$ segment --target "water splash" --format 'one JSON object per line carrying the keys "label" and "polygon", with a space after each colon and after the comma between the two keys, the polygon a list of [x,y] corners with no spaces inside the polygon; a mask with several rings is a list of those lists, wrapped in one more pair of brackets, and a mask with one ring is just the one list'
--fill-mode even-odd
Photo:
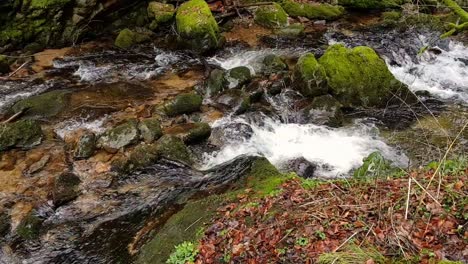
{"label": "water splash", "polygon": [[98,119],[93,120],[89,120],[89,118],[78,118],[66,120],[56,125],[54,129],[55,133],[62,139],[65,139],[67,135],[79,129],[85,129],[90,131],[96,134],[101,134],[106,130],[104,125],[108,118],[108,116],[105,116]]}
{"label": "water splash", "polygon": [[250,138],[233,142],[228,142],[217,152],[204,155],[204,167],[208,168],[227,161],[241,155],[258,155],[266,157],[269,161],[277,167],[281,167],[288,161],[299,158],[304,158],[310,162],[322,165],[318,168],[317,175],[327,177],[345,176],[353,169],[362,165],[362,160],[372,152],[379,151],[388,159],[393,161],[395,165],[402,166],[408,165],[408,158],[383,142],[377,135],[378,131],[375,126],[359,122],[350,127],[336,129],[312,124],[286,124],[265,116],[261,125],[248,122],[246,118],[239,117],[234,120],[227,118],[218,121],[213,124],[214,127],[223,125],[230,122],[241,122],[251,126],[253,133]]}

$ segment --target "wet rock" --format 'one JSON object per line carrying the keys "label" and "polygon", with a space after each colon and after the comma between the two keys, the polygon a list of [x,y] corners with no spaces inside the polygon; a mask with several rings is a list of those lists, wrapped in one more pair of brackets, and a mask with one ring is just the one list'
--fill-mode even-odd
{"label": "wet rock", "polygon": [[252,128],[248,124],[242,123],[231,123],[213,128],[211,135],[209,140],[211,144],[219,147],[225,144],[230,143],[236,143],[236,142],[240,143],[251,138],[254,132]]}
{"label": "wet rock", "polygon": [[150,144],[142,143],[133,149],[128,156],[119,158],[113,161],[111,166],[113,171],[123,172],[128,173],[133,171],[137,169],[143,168],[152,164],[158,160],[159,156],[158,151],[158,147],[156,143]]}
{"label": "wet rock", "polygon": [[0,212],[0,241],[1,241],[3,237],[7,235],[10,230],[11,226],[10,220],[10,216],[5,212]]}
{"label": "wet rock", "polygon": [[44,168],[49,161],[51,156],[49,155],[43,155],[40,160],[30,165],[26,173],[30,175],[40,171]]}
{"label": "wet rock", "polygon": [[317,19],[334,20],[338,18],[343,15],[344,11],[344,7],[327,4],[321,4],[313,3],[315,4],[302,3],[298,3],[290,0],[286,0],[281,3],[282,6],[288,15],[292,17],[305,17],[309,19]]}
{"label": "wet rock", "polygon": [[150,143],[160,138],[163,134],[163,132],[161,128],[160,121],[156,118],[151,118],[147,119],[141,120],[138,126],[141,138],[147,143]]}
{"label": "wet rock", "polygon": [[79,189],[79,185],[81,182],[80,178],[74,174],[69,172],[65,172],[56,177],[54,181],[54,185],[52,190],[51,197],[55,206],[58,207],[67,203],[75,199],[80,193]]}
{"label": "wet rock", "polygon": [[204,0],[191,0],[181,4],[177,10],[176,17],[177,31],[183,44],[187,47],[197,52],[203,52],[220,47],[220,37],[218,25],[212,14],[208,5]]}
{"label": "wet rock", "polygon": [[22,120],[12,123],[0,124],[0,151],[15,147],[27,149],[40,144],[42,140],[43,136],[42,132],[41,127],[37,121],[31,120]]}
{"label": "wet rock", "polygon": [[10,72],[10,66],[8,62],[7,57],[6,57],[2,55],[0,55],[0,74],[4,74]]}
{"label": "wet rock", "polygon": [[23,111],[22,117],[27,117],[35,119],[48,118],[56,116],[64,110],[68,105],[70,97],[70,93],[66,91],[51,91],[22,100],[13,105],[10,111],[13,114]]}
{"label": "wet rock", "polygon": [[218,94],[224,90],[228,85],[228,81],[226,79],[226,74],[223,70],[217,69],[213,69],[215,70],[212,70],[208,79],[206,83],[206,92],[208,96],[213,96]]}
{"label": "wet rock", "polygon": [[123,49],[127,49],[137,44],[145,42],[150,40],[149,36],[145,34],[137,32],[135,32],[129,29],[123,29],[119,34],[115,40],[114,45],[118,47]]}
{"label": "wet rock", "polygon": [[294,68],[293,75],[293,83],[292,87],[303,95],[307,97],[313,97],[322,95],[327,93],[328,89],[327,84],[327,78],[326,73],[323,67],[317,61],[312,53],[307,53],[299,58],[298,62]]}
{"label": "wet rock", "polygon": [[153,18],[153,20],[150,25],[150,30],[155,30],[160,24],[165,23],[169,21],[173,18],[175,13],[175,9],[173,5],[171,4],[167,4],[154,1],[153,1],[148,4],[148,8],[147,9],[149,17]]}
{"label": "wet rock", "polygon": [[167,135],[162,136],[157,142],[157,149],[159,154],[163,157],[167,159],[179,161],[183,162],[187,164],[191,164],[193,163],[191,155],[188,149],[184,143],[181,139],[175,136]]}
{"label": "wet rock", "polygon": [[201,123],[194,123],[193,127],[189,130],[187,134],[183,139],[185,143],[189,144],[199,142],[204,140],[210,137],[211,133],[211,128],[209,124],[200,122]]}
{"label": "wet rock", "polygon": [[286,166],[288,170],[293,171],[298,175],[301,177],[306,178],[313,178],[314,174],[317,169],[317,165],[309,161],[302,157],[292,160],[288,161]]}
{"label": "wet rock", "polygon": [[394,8],[398,8],[402,1],[398,0],[338,0],[338,3],[346,7],[358,9],[377,9]]}
{"label": "wet rock", "polygon": [[252,78],[251,73],[249,68],[244,66],[240,66],[230,69],[227,73],[226,78],[229,83],[229,88],[239,88],[250,81]]}
{"label": "wet rock", "polygon": [[263,67],[262,71],[266,74],[272,74],[279,73],[283,71],[287,71],[288,70],[288,66],[279,56],[272,54],[266,56],[263,60]]}
{"label": "wet rock", "polygon": [[235,114],[241,114],[247,111],[250,106],[250,97],[243,92],[243,91],[235,89],[225,90],[220,96],[219,95],[216,99],[216,103],[222,108],[226,111],[232,112]]}
{"label": "wet rock", "polygon": [[272,3],[271,5],[260,6],[255,13],[254,19],[256,23],[265,27],[272,28],[280,28],[287,25],[288,21],[288,16],[287,14],[280,5],[276,3]]}
{"label": "wet rock", "polygon": [[16,227],[16,231],[17,235],[23,239],[27,240],[31,240],[35,239],[39,237],[41,226],[42,228],[43,219],[37,214],[36,210],[31,210],[20,222],[18,226]]}
{"label": "wet rock", "polygon": [[357,107],[361,106],[368,107],[376,106],[378,107],[385,106],[395,95],[401,98],[408,98],[408,101],[415,100],[406,85],[397,80],[388,69],[386,63],[377,54],[372,48],[361,46],[350,49],[343,46],[339,44],[329,47],[325,53],[318,61],[324,68],[328,78],[328,86],[334,95],[345,107]]}
{"label": "wet rock", "polygon": [[77,159],[85,159],[90,157],[93,155],[96,148],[96,137],[94,133],[88,131],[79,137],[79,138],[76,144],[76,146],[74,152],[74,158]]}
{"label": "wet rock", "polygon": [[264,93],[263,85],[260,80],[254,80],[243,89],[244,92],[249,96],[250,100],[252,103],[261,100],[262,96]]}
{"label": "wet rock", "polygon": [[341,104],[335,99],[330,95],[323,95],[313,99],[312,103],[308,106],[301,110],[302,122],[306,123],[310,123],[318,125],[325,125],[333,127],[339,127],[343,122],[344,116],[341,110]]}
{"label": "wet rock", "polygon": [[186,94],[181,94],[177,96],[171,101],[164,105],[164,109],[165,113],[169,116],[174,116],[182,114],[186,114],[194,112],[199,111],[202,104],[202,96],[192,93],[184,93]]}
{"label": "wet rock", "polygon": [[131,120],[108,130],[99,137],[98,142],[98,147],[102,148],[109,152],[114,153],[120,149],[129,145],[133,144],[137,142],[139,138],[139,132],[136,120]]}
{"label": "wet rock", "polygon": [[275,30],[274,33],[278,36],[284,38],[296,38],[301,36],[304,35],[304,25],[298,23],[296,24],[288,25],[288,26]]}

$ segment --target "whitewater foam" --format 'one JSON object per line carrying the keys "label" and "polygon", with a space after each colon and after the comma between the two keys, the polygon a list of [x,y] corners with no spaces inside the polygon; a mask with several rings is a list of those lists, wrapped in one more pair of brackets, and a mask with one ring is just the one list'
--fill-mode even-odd
{"label": "whitewater foam", "polygon": [[216,127],[231,122],[237,122],[249,124],[253,131],[252,137],[244,140],[233,142],[226,142],[219,152],[205,154],[203,167],[206,169],[230,160],[241,155],[257,155],[266,157],[276,167],[280,168],[288,161],[302,157],[311,162],[323,165],[318,168],[317,175],[324,177],[339,177],[347,175],[351,170],[360,166],[364,157],[375,151],[379,151],[388,159],[393,161],[395,165],[402,166],[408,165],[409,159],[403,154],[399,153],[381,140],[377,135],[378,131],[376,127],[361,122],[349,127],[337,129],[309,124],[285,124],[265,116],[261,125],[249,123],[246,119],[240,117],[235,119],[225,118],[215,122],[212,126]]}
{"label": "whitewater foam", "polygon": [[54,129],[55,133],[62,139],[65,139],[68,134],[73,132],[79,129],[85,129],[90,131],[96,134],[100,134],[104,132],[105,128],[104,124],[107,120],[107,115],[98,119],[92,120],[87,119],[89,118],[78,118],[66,120],[56,125]]}

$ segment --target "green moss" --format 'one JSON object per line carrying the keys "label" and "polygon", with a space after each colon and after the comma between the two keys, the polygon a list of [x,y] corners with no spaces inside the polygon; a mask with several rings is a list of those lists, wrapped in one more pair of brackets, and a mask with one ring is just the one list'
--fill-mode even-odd
{"label": "green moss", "polygon": [[191,0],[182,4],[177,10],[176,17],[177,30],[183,43],[194,50],[199,52],[203,52],[218,47],[220,43],[218,38],[220,38],[218,25],[212,14],[208,5],[204,0]]}
{"label": "green moss", "polygon": [[194,112],[199,111],[202,104],[202,100],[203,100],[201,96],[193,93],[184,93],[186,94],[181,94],[177,96],[171,101],[164,105],[164,110],[167,115],[171,116],[175,116],[181,114],[185,114]]}
{"label": "green moss", "polygon": [[359,9],[375,9],[394,8],[399,7],[399,5],[403,3],[402,2],[401,0],[340,0],[337,2],[341,5],[352,8]]}
{"label": "green moss", "polygon": [[32,240],[38,238],[40,233],[40,229],[42,226],[43,220],[38,216],[34,210],[33,210],[27,214],[21,221],[17,227],[16,229],[16,233],[23,239],[28,240]]}
{"label": "green moss", "polygon": [[149,16],[152,17],[157,24],[164,23],[168,22],[169,21],[173,18],[175,13],[175,9],[173,5],[171,4],[167,4],[156,2],[150,2],[147,9],[148,13]]}
{"label": "green moss", "polygon": [[280,5],[276,3],[272,3],[271,5],[262,6],[257,9],[255,13],[255,22],[263,26],[270,28],[280,28],[286,26],[288,22],[288,15]]}
{"label": "green moss", "polygon": [[193,163],[192,157],[188,149],[182,140],[177,137],[168,135],[164,135],[164,136],[160,138],[157,142],[157,149],[159,154],[163,157],[172,160],[180,161],[189,164]]}
{"label": "green moss", "polygon": [[21,120],[13,123],[0,124],[0,151],[2,151],[13,147],[24,148],[29,148],[34,146],[40,144],[43,137],[41,126],[36,121],[32,120]]}
{"label": "green moss", "polygon": [[321,95],[326,94],[328,90],[327,85],[327,78],[326,73],[323,67],[317,61],[312,53],[308,53],[300,57],[294,69],[293,74],[293,88],[301,92],[301,94],[307,97],[313,97]]}
{"label": "green moss", "polygon": [[319,4],[297,3],[290,0],[286,0],[281,3],[283,8],[289,16],[294,17],[306,17],[310,19],[321,19],[332,20],[336,19],[342,15],[344,11],[344,7],[327,4]]}
{"label": "green moss", "polygon": [[250,188],[255,192],[254,196],[262,197],[273,194],[279,190],[281,185],[287,180],[295,176],[291,175],[285,175],[280,173],[267,159],[263,158],[255,161],[252,166],[248,177],[245,184],[246,188]]}
{"label": "green moss", "polygon": [[361,46],[349,49],[340,44],[329,47],[325,53],[318,61],[324,68],[328,78],[328,85],[335,96],[344,106],[363,106],[367,107],[376,106],[384,106],[393,95],[401,96],[399,98],[407,98],[409,93],[408,87],[395,78],[388,69],[385,63],[372,48]]}
{"label": "green moss", "polygon": [[145,35],[146,34],[139,33],[132,31],[129,29],[125,29],[121,31],[120,32],[116,39],[114,43],[115,45],[116,46],[123,49],[127,49],[137,44],[145,42],[150,40],[149,36]]}
{"label": "green moss", "polygon": [[68,104],[69,100],[70,93],[66,91],[53,91],[34,96],[33,96],[18,102],[11,108],[10,112],[17,113],[24,110],[22,117],[42,118],[47,117],[53,117],[57,115],[63,111]]}
{"label": "green moss", "polygon": [[163,135],[163,131],[162,131],[159,119],[155,118],[151,118],[147,119],[141,120],[138,126],[140,133],[141,137],[146,143],[150,143],[158,139]]}
{"label": "green moss", "polygon": [[193,128],[190,129],[187,134],[184,138],[184,142],[188,144],[199,142],[204,140],[208,138],[211,134],[211,128],[209,124],[200,122],[194,124]]}
{"label": "green moss", "polygon": [[36,9],[40,9],[56,7],[62,7],[72,1],[70,0],[31,0],[30,5],[31,8]]}

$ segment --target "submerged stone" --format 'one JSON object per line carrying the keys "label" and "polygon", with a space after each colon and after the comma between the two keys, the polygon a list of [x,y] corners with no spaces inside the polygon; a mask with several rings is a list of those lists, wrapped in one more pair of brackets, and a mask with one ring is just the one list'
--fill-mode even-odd
{"label": "submerged stone", "polygon": [[51,91],[38,95],[27,98],[20,101],[13,105],[10,111],[14,114],[18,113],[23,111],[22,117],[39,118],[44,118],[57,116],[59,114],[67,107],[70,97],[70,92],[66,91]]}
{"label": "submerged stone", "polygon": [[181,4],[177,10],[176,17],[177,31],[184,45],[198,52],[203,52],[220,47],[220,37],[218,25],[212,14],[208,5],[204,0],[191,0]]}
{"label": "submerged stone", "polygon": [[114,43],[114,45],[118,47],[123,49],[127,49],[137,44],[145,42],[150,40],[150,38],[148,35],[141,33],[135,32],[129,29],[123,29],[119,34],[116,39]]}
{"label": "submerged stone", "polygon": [[84,134],[80,136],[77,142],[74,154],[75,159],[85,159],[91,157],[94,153],[96,146],[96,137],[94,133],[90,132],[85,132]]}
{"label": "submerged stone", "polygon": [[52,193],[53,204],[57,207],[67,203],[75,199],[79,194],[79,187],[78,187],[81,182],[80,178],[74,174],[69,172],[66,172],[61,174],[55,178]]}
{"label": "submerged stone", "polygon": [[163,133],[159,119],[155,118],[151,118],[147,119],[141,120],[138,126],[140,133],[141,137],[146,143],[150,143],[160,138],[163,134]]}
{"label": "submerged stone", "polygon": [[313,97],[326,94],[328,90],[327,83],[327,78],[326,73],[323,67],[317,61],[312,53],[307,53],[299,58],[298,62],[294,68],[293,75],[293,80],[292,87],[296,90],[300,92],[304,96],[309,97]]}
{"label": "submerged stone", "polygon": [[283,1],[281,5],[288,15],[292,17],[305,17],[309,19],[318,19],[333,20],[339,18],[344,12],[344,7],[327,4],[322,4],[314,3],[310,4],[306,3],[299,3],[289,0],[285,0],[287,1]]}
{"label": "submerged stone", "polygon": [[254,18],[255,22],[265,27],[272,28],[280,28],[286,26],[288,22],[288,16],[287,14],[280,5],[276,3],[272,3],[272,4],[259,7],[256,11]]}
{"label": "submerged stone", "polygon": [[268,75],[269,74],[276,74],[288,70],[288,66],[279,56],[272,54],[265,56],[263,60],[263,72]]}
{"label": "submerged stone", "polygon": [[250,81],[252,78],[251,73],[249,68],[244,66],[240,66],[230,69],[227,73],[226,78],[229,83],[229,88],[239,88]]}
{"label": "submerged stone", "polygon": [[37,121],[31,120],[21,120],[13,123],[0,124],[0,151],[6,150],[14,147],[27,149],[40,144],[42,140],[43,136],[42,130],[40,125]]}
{"label": "submerged stone", "polygon": [[103,134],[102,134],[98,140],[98,146],[104,149],[109,152],[114,153],[120,149],[129,145],[133,144],[137,142],[139,138],[139,131],[137,127],[137,123],[136,120],[131,120],[108,130]]}
{"label": "submerged stone", "polygon": [[328,87],[336,98],[346,107],[357,107],[362,106],[367,107],[378,106],[385,106],[395,96],[405,99],[411,100],[414,98],[409,91],[407,86],[396,79],[388,69],[386,63],[377,54],[372,48],[363,46],[356,47],[351,49],[339,44],[329,47],[325,53],[318,61],[324,68],[328,78]]}
{"label": "submerged stone", "polygon": [[302,117],[305,123],[310,123],[318,125],[325,125],[333,127],[339,127],[343,122],[344,116],[341,110],[341,104],[335,99],[330,95],[325,95],[314,98],[311,104],[304,108],[301,112]]}
{"label": "submerged stone", "polygon": [[194,112],[199,111],[203,100],[201,96],[197,94],[193,93],[187,93],[181,94],[176,96],[173,100],[164,105],[164,109],[165,113],[169,116],[174,116],[182,114],[186,114]]}
{"label": "submerged stone", "polygon": [[187,164],[191,164],[193,163],[191,155],[188,149],[184,143],[181,139],[175,136],[167,135],[162,136],[157,142],[157,149],[159,154],[163,157],[167,159],[173,160],[180,161]]}

